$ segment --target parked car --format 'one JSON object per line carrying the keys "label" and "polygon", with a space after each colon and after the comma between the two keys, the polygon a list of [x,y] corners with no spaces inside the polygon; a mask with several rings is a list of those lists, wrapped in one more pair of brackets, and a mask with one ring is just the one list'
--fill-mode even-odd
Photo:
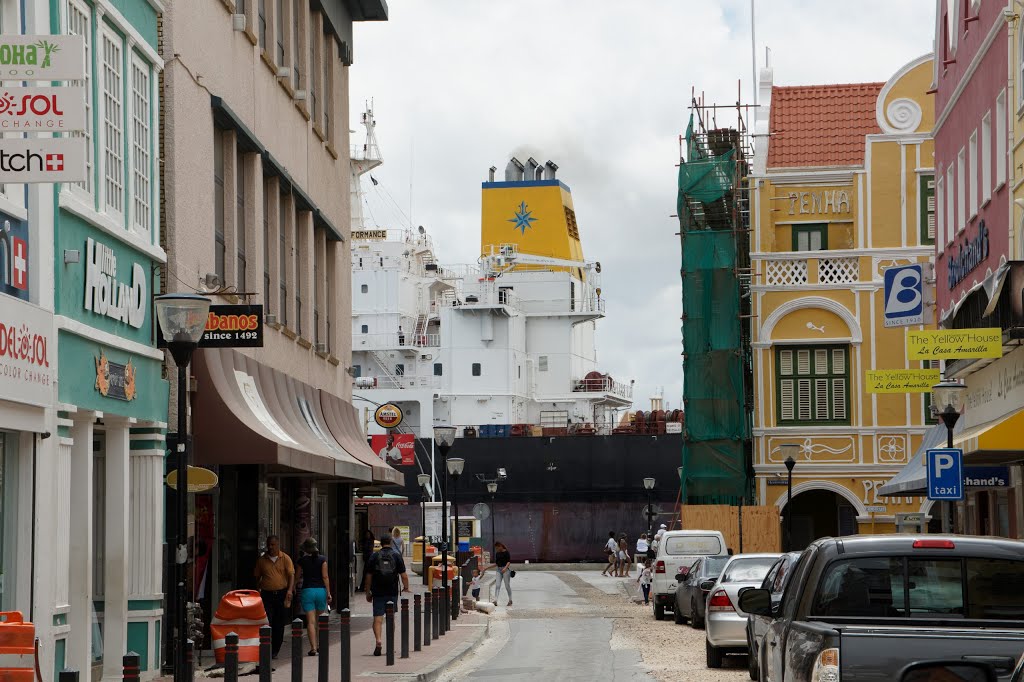
{"label": "parked car", "polygon": [[688,621],[693,628],[702,628],[705,615],[705,604],[707,595],[729,560],[729,556],[713,556],[699,558],[690,568],[676,575],[677,588],[675,593],[673,610],[676,625]]}
{"label": "parked car", "polygon": [[1024,640],[1024,542],[988,537],[918,535],[903,534],[819,539],[805,551],[786,589],[777,612],[773,613],[769,589],[749,589],[739,598],[742,611],[773,618],[759,648],[759,679],[775,682],[834,679],[890,679],[912,663],[956,659],[990,663],[1001,680],[1010,680]]}
{"label": "parked car", "polygon": [[690,567],[699,558],[706,556],[729,556],[722,532],[710,530],[680,530],[665,532],[657,549],[654,564],[654,572],[651,590],[655,619],[664,620],[665,608],[674,609],[674,594],[678,586],[674,577]]}
{"label": "parked car", "polygon": [[[773,613],[778,607],[781,602],[784,590],[799,561],[801,552],[791,552],[782,555],[772,566],[760,587],[769,591],[771,595]],[[758,680],[758,669],[759,647],[772,618],[760,615],[748,614],[747,622],[748,668],[749,675],[751,680]]]}
{"label": "parked car", "polygon": [[746,634],[747,614],[738,606],[741,594],[747,590],[759,588],[768,572],[779,558],[779,554],[751,554],[734,555],[727,563],[707,598],[706,641],[706,663],[709,668],[720,668],[727,653],[746,653]]}

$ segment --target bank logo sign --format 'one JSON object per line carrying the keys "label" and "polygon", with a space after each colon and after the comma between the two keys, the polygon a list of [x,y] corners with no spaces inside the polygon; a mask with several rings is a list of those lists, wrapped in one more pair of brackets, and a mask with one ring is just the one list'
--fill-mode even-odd
{"label": "bank logo sign", "polygon": [[0,183],[80,182],[85,180],[87,151],[85,137],[66,137],[62,138],[28,139],[24,138],[4,139],[0,143]]}
{"label": "bank logo sign", "polygon": [[29,300],[29,238],[27,222],[0,211],[0,292],[24,300]]}
{"label": "bank logo sign", "polygon": [[31,88],[0,88],[0,132],[70,132],[84,130],[86,125],[85,100],[84,88],[78,87],[53,88],[49,87]]}
{"label": "bank logo sign", "polygon": [[926,268],[924,264],[918,263],[907,265],[887,268],[883,270],[884,288],[884,327],[898,327],[924,324],[929,307],[926,301]]}
{"label": "bank logo sign", "polygon": [[84,37],[73,35],[2,35],[0,39],[0,80],[21,81],[55,81],[84,80],[86,72]]}

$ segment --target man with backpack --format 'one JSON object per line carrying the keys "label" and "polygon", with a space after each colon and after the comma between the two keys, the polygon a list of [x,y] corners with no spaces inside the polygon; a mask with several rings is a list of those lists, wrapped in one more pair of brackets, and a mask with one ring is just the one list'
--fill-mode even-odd
{"label": "man with backpack", "polygon": [[404,591],[410,591],[410,582],[402,556],[391,547],[392,536],[385,533],[380,539],[381,549],[370,557],[365,570],[364,585],[367,601],[373,603],[373,621],[372,628],[376,642],[374,656],[380,656],[382,652],[381,643],[382,624],[388,602],[392,602],[397,611],[399,600],[399,579],[401,579]]}

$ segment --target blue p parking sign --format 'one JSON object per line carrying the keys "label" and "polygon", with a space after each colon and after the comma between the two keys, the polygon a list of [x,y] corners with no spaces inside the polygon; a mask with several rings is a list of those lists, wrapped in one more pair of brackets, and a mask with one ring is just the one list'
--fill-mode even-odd
{"label": "blue p parking sign", "polygon": [[964,480],[962,464],[962,450],[945,448],[928,450],[926,454],[927,480],[927,497],[931,500],[962,500],[964,495]]}
{"label": "blue p parking sign", "polygon": [[925,320],[925,273],[923,264],[918,263],[909,265],[886,268],[883,272],[884,280],[884,327],[896,327],[922,324]]}

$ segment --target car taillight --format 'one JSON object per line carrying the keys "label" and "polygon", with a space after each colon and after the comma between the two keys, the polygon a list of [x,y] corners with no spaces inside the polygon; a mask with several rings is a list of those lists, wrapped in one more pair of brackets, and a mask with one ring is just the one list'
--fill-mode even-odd
{"label": "car taillight", "polygon": [[839,667],[839,648],[830,648],[822,651],[816,659],[812,672],[811,682],[839,682],[841,678]]}
{"label": "car taillight", "polygon": [[920,539],[914,541],[912,546],[916,549],[955,549],[955,545],[953,541],[949,540],[942,540],[936,539],[932,540],[928,539]]}
{"label": "car taillight", "polygon": [[665,561],[657,561],[655,568],[655,572],[663,575],[666,571]]}
{"label": "car taillight", "polygon": [[728,611],[735,610],[728,595],[724,590],[720,589],[713,594],[708,602],[707,606],[709,612]]}

